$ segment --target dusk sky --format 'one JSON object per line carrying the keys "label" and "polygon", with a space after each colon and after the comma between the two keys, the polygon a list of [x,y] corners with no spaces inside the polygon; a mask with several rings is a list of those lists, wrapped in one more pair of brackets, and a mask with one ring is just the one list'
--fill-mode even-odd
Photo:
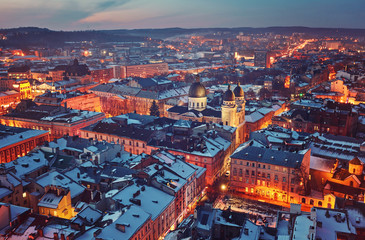
{"label": "dusk sky", "polygon": [[253,27],[286,26],[328,27],[359,28],[365,28],[365,0],[233,0],[76,0],[1,0],[0,17],[0,28],[6,28],[30,26],[43,27],[55,30],[77,30],[110,29],[155,28],[178,27],[192,28],[203,27]]}

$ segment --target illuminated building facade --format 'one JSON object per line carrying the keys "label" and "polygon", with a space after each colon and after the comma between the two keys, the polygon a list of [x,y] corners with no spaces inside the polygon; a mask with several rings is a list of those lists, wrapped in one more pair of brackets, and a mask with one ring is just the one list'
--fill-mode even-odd
{"label": "illuminated building facade", "polygon": [[304,194],[304,182],[309,175],[310,150],[305,150],[301,153],[295,153],[252,146],[248,145],[231,155],[231,187],[234,191],[241,192],[261,198],[266,198],[286,202],[291,202],[295,203],[300,202],[299,194]]}
{"label": "illuminated building facade", "polygon": [[60,94],[62,93],[48,91],[41,95],[35,97],[34,102],[39,105],[62,106],[67,106],[68,108],[88,111],[101,112],[100,97],[95,94],[91,93],[71,92]]}
{"label": "illuminated building facade", "polygon": [[0,125],[1,136],[0,143],[0,163],[4,163],[12,161],[19,157],[24,156],[30,151],[37,146],[42,145],[45,141],[49,141],[49,133],[46,131],[36,130],[32,130],[24,128],[19,128]]}
{"label": "illuminated building facade", "polygon": [[125,66],[125,77],[148,77],[158,75],[160,75],[168,72],[168,64],[166,63],[154,63],[156,64],[151,64],[133,65]]}
{"label": "illuminated building facade", "polygon": [[45,193],[38,203],[38,209],[40,214],[49,216],[53,216],[61,218],[70,219],[75,216],[74,209],[71,204],[71,199],[70,190],[55,186],[50,185],[45,187]]}
{"label": "illuminated building facade", "polygon": [[32,76],[31,71],[29,66],[22,66],[20,67],[12,67],[8,69],[8,78],[13,79],[11,78],[18,79],[32,79]]}
{"label": "illuminated building facade", "polygon": [[51,140],[67,135],[72,136],[80,134],[80,129],[96,122],[97,122],[105,117],[104,113],[85,111],[65,108],[60,106],[48,106],[44,105],[40,106],[35,105],[23,107],[21,102],[16,109],[20,110],[1,116],[0,118],[2,124],[9,126],[23,127],[25,128],[49,131]]}

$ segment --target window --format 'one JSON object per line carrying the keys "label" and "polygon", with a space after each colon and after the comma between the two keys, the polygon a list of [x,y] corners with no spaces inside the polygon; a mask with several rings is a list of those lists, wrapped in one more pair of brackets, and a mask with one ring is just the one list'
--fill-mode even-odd
{"label": "window", "polygon": [[255,176],[255,171],[252,171],[251,175],[254,176]]}
{"label": "window", "polygon": [[283,177],[283,180],[281,181],[286,182],[286,177]]}
{"label": "window", "polygon": [[267,174],[267,179],[270,179],[270,173]]}
{"label": "window", "polygon": [[247,161],[246,166],[250,166],[250,163],[248,162]]}
{"label": "window", "polygon": [[255,167],[255,163],[252,163],[252,167]]}
{"label": "window", "polygon": [[258,168],[261,168],[261,164],[258,164]]}
{"label": "window", "polygon": [[249,176],[249,170],[246,170],[246,175]]}
{"label": "window", "polygon": [[266,177],[266,176],[264,172],[262,174],[263,179],[264,178]]}
{"label": "window", "polygon": [[277,181],[278,181],[278,175],[275,175],[274,180]]}
{"label": "window", "polygon": [[267,168],[266,167],[266,165],[263,165],[263,169]]}
{"label": "window", "polygon": [[295,179],[293,177],[291,180],[291,184],[294,184],[295,183]]}

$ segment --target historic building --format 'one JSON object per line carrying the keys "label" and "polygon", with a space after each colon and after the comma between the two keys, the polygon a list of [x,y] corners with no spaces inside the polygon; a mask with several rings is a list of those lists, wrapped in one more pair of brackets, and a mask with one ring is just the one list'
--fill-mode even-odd
{"label": "historic building", "polygon": [[223,102],[220,109],[214,108],[208,105],[207,104],[207,99],[206,90],[202,83],[198,81],[192,84],[189,90],[188,102],[188,106],[175,106],[169,109],[168,110],[168,117],[174,119],[179,119],[197,121],[211,123],[219,123],[223,125],[231,126],[237,128],[236,137],[236,146],[244,142],[245,124],[245,104],[243,88],[238,84],[236,88],[232,91],[229,84],[227,91],[223,94]]}
{"label": "historic building", "polygon": [[30,100],[19,103],[15,111],[7,114],[0,117],[1,124],[18,127],[49,131],[51,140],[68,135],[73,136],[79,134],[80,129],[96,122],[106,117],[104,113],[79,110],[66,108],[61,106],[57,106],[41,105],[39,106]]}
{"label": "historic building", "polygon": [[37,130],[32,130],[24,128],[19,128],[0,125],[0,138],[1,136],[0,143],[0,163],[4,163],[12,161],[19,157],[24,156],[30,151],[37,146],[42,145],[45,141],[49,141],[49,134],[47,131]]}
{"label": "historic building", "polygon": [[253,146],[248,145],[240,147],[231,157],[231,189],[235,191],[259,197],[271,199],[286,202],[297,203],[301,201],[299,195],[305,193],[305,189],[307,185],[307,179],[309,175],[310,153],[310,149],[302,150],[298,153]]}

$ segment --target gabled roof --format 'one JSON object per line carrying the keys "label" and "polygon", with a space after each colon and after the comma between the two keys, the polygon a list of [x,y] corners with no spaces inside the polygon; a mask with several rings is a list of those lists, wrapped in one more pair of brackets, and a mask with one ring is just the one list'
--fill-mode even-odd
{"label": "gabled roof", "polygon": [[352,159],[349,163],[349,164],[356,165],[362,165],[363,163],[358,159],[360,158],[356,157]]}

